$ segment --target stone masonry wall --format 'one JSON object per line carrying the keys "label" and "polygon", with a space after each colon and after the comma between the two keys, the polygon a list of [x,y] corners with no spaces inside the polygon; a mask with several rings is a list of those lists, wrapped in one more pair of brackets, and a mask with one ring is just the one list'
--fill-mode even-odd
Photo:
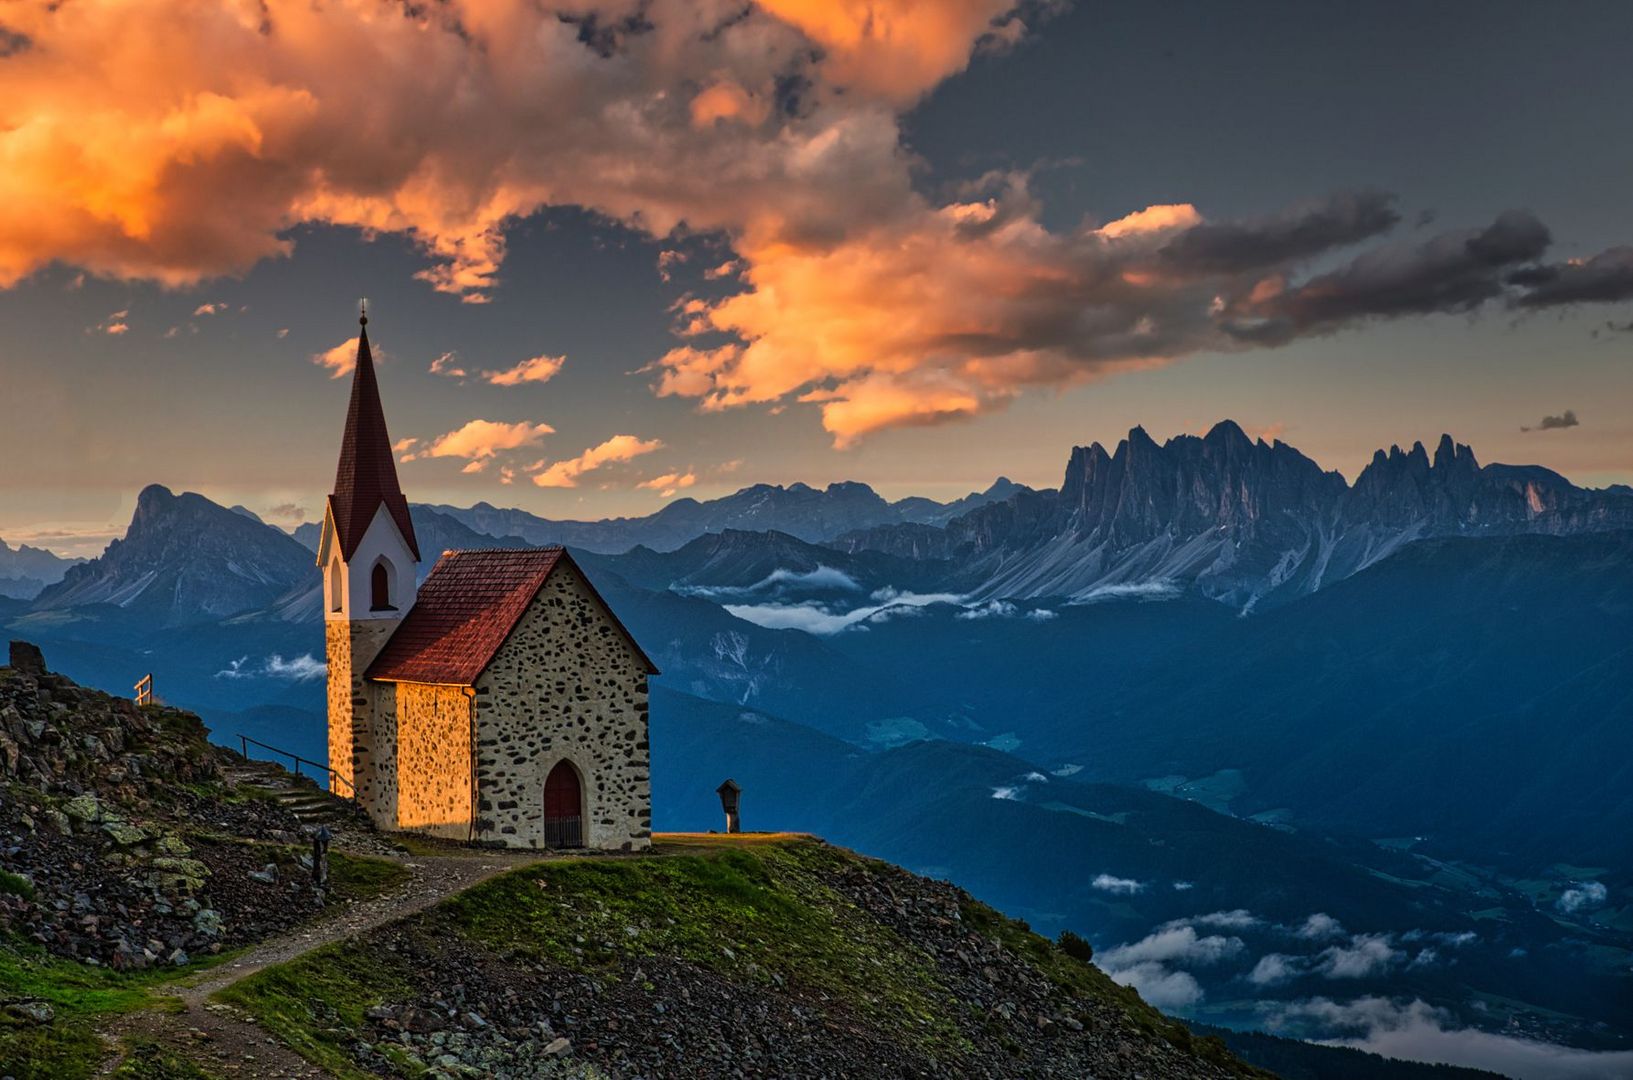
{"label": "stone masonry wall", "polygon": [[[398,626],[399,620],[375,620],[356,622],[328,619],[325,623],[326,649],[329,765],[346,783],[335,782],[336,795],[353,794],[376,822],[386,828],[395,820],[395,796],[396,780],[394,723],[378,724],[376,717],[391,718],[393,687],[365,683],[362,674]],[[384,697],[384,709],[376,709],[377,699]]]}
{"label": "stone masonry wall", "polygon": [[558,565],[476,686],[479,785],[478,838],[517,847],[543,847],[543,789],[548,772],[565,757],[579,770],[585,807],[583,819],[586,847],[613,850],[635,850],[650,847],[651,821],[647,675],[638,655],[573,567]]}
{"label": "stone masonry wall", "polygon": [[472,816],[471,763],[472,699],[463,687],[402,683],[396,687],[397,767],[397,828],[463,840],[469,836]]}

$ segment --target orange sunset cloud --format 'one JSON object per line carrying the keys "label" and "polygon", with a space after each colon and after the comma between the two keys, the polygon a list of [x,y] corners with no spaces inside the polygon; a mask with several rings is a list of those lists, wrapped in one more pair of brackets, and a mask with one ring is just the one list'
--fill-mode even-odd
{"label": "orange sunset cloud", "polygon": [[662,448],[664,444],[658,439],[644,440],[632,435],[618,434],[574,457],[550,464],[539,462],[534,469],[533,483],[538,486],[552,488],[575,488],[579,478],[584,474],[614,463],[627,461]]}
{"label": "orange sunset cloud", "polygon": [[[676,331],[687,340],[647,365],[656,394],[692,399],[702,411],[807,402],[840,447],[885,428],[937,423],[1000,408],[1029,386],[1062,386],[1197,353],[1275,345],[1372,316],[1405,314],[1380,274],[1476,273],[1442,254],[1465,242],[1457,235],[1301,290],[1295,272],[1316,257],[1382,234],[1398,221],[1387,195],[1347,192],[1257,220],[1213,223],[1188,202],[1137,208],[1104,226],[1047,229],[1023,174],[989,174],[945,201],[920,192],[901,130],[902,113],[982,50],[1012,46],[1027,30],[1012,0],[768,0],[747,8],[733,0],[587,0],[564,10],[526,0],[459,0],[403,8],[365,0],[167,0],[145,18],[108,5],[17,0],[0,9],[11,50],[0,66],[0,288],[58,261],[110,278],[188,285],[288,254],[294,226],[317,223],[409,236],[431,260],[419,276],[433,288],[478,303],[501,288],[507,226],[547,206],[579,206],[655,239],[711,234],[731,252],[706,274],[741,291],[682,304]],[[541,357],[483,378],[502,387],[546,380],[560,358]],[[349,371],[348,343],[313,358],[338,377]],[[1502,290],[1484,285],[1441,294],[1485,298]],[[776,92],[791,77],[803,87],[795,100]],[[666,279],[683,258],[659,257]]]}

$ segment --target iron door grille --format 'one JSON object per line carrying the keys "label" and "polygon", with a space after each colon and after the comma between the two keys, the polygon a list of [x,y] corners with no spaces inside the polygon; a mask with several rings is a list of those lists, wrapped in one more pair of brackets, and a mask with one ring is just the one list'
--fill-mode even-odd
{"label": "iron door grille", "polygon": [[581,816],[574,816],[547,818],[544,824],[546,846],[552,848],[575,848],[583,846]]}

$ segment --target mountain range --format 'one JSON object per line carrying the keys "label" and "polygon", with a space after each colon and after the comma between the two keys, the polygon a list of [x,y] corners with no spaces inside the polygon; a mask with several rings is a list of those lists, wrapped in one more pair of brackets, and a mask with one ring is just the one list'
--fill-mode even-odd
{"label": "mountain range", "polygon": [[[1633,652],[1633,491],[1583,489],[1542,468],[1482,464],[1456,441],[1380,452],[1352,485],[1281,442],[1252,441],[1230,422],[1159,445],[1137,428],[1111,452],[1097,445],[1072,450],[1060,489],[1035,490],[1003,481],[956,504],[884,500],[862,484],[754,486],[720,500],[680,500],[651,517],[564,523],[491,507],[411,507],[427,570],[439,550],[565,542],[661,669],[652,701],[655,799],[662,828],[716,826],[715,782],[729,774],[743,783],[751,826],[803,828],[965,885],[1047,930],[1074,928],[1108,950],[1202,912],[1248,912],[1232,964],[1168,961],[1126,973],[1152,995],[1195,988],[1190,1014],[1241,1027],[1263,1006],[1348,990],[1388,998],[1415,994],[1462,1021],[1612,1049],[1633,1036],[1633,848]],[[201,711],[222,739],[240,732],[313,757],[323,756],[323,650],[312,525],[290,536],[242,510],[154,486],[142,492],[127,536],[32,599],[0,600],[0,620],[13,635],[44,642],[65,673],[117,691],[152,670],[163,696]],[[1350,983],[1322,975],[1323,950],[1362,949],[1360,941],[1308,944],[1288,927],[1316,912],[1333,917],[1387,961]],[[1299,973],[1263,985],[1250,980],[1253,950],[1295,958]],[[1464,943],[1413,963],[1429,934]]]}
{"label": "mountain range", "polygon": [[56,611],[95,605],[110,605],[143,615],[155,625],[173,626],[208,618],[223,618],[276,605],[303,583],[317,579],[311,553],[286,534],[246,514],[223,508],[195,493],[175,494],[160,485],[150,485],[139,494],[132,521],[124,538],[111,542],[101,557],[68,569],[59,582],[44,589],[32,601],[35,611]]}
{"label": "mountain range", "polygon": [[[846,532],[890,524],[943,524],[966,512],[1030,489],[1001,477],[986,489],[944,504],[921,496],[889,502],[864,483],[837,482],[820,489],[798,482],[788,485],[755,484],[718,499],[701,502],[685,496],[644,517],[580,521],[546,519],[518,509],[500,509],[482,501],[467,509],[442,504],[421,507],[453,520],[478,534],[514,539],[532,546],[562,544],[593,553],[619,553],[640,545],[660,552],[672,550],[701,535],[728,530],[781,532],[809,541],[823,541]],[[294,530],[296,538],[315,551],[320,527],[310,522]]]}
{"label": "mountain range", "polygon": [[835,545],[847,551],[880,551],[905,557],[949,560],[976,597],[1089,599],[1122,593],[1194,590],[1241,609],[1308,594],[1382,560],[1413,540],[1446,535],[1570,534],[1633,527],[1633,499],[1622,491],[1581,489],[1558,474],[1536,466],[1478,465],[1472,450],[1443,435],[1431,459],[1423,444],[1379,450],[1352,486],[1282,441],[1253,441],[1233,422],[1223,421],[1202,437],[1182,435],[1159,445],[1137,426],[1109,453],[1099,443],[1073,448],[1060,489],[1018,492],[941,525],[887,525],[846,535]]}
{"label": "mountain range", "polygon": [[84,560],[64,558],[48,550],[23,544],[14,549],[0,538],[0,597],[25,600],[31,600],[46,587],[61,580],[66,571]]}

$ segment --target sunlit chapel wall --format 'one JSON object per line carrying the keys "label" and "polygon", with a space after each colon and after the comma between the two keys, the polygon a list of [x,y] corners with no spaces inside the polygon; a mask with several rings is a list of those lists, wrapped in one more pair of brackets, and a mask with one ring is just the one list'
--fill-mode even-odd
{"label": "sunlit chapel wall", "polygon": [[397,827],[457,839],[467,839],[471,823],[471,751],[472,697],[461,687],[401,683],[396,686],[397,756]]}

